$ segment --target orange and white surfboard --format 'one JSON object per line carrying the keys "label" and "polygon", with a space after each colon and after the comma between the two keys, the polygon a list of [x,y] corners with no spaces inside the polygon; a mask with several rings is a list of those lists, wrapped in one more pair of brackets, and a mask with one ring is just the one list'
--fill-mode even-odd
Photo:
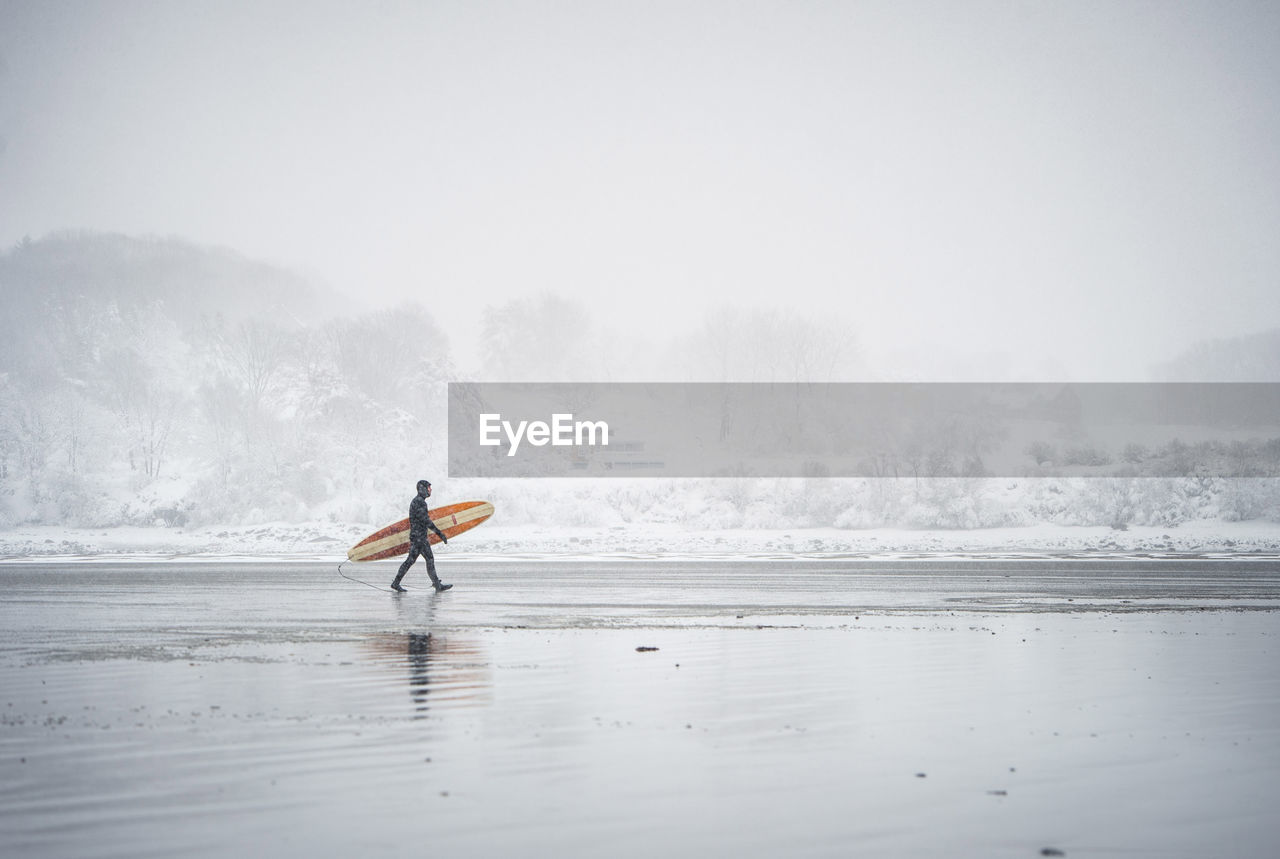
{"label": "orange and white surfboard", "polygon": [[[410,520],[406,518],[379,530],[361,540],[347,552],[350,561],[371,561],[406,555],[410,544]],[[486,501],[467,501],[430,510],[431,520],[450,539],[479,525],[491,517],[495,511],[493,505]],[[436,544],[441,540],[434,531],[429,534],[429,544]]]}

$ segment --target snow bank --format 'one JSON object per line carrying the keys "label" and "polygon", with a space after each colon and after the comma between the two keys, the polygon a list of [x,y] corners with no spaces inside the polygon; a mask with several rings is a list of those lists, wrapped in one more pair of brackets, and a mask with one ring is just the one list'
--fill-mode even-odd
{"label": "snow bank", "polygon": [[[1100,526],[1042,525],[968,530],[842,529],[828,527],[773,529],[722,528],[718,529],[689,528],[677,523],[639,524],[635,523],[550,529],[530,524],[483,526],[436,549],[442,559],[490,559],[511,556],[547,555],[564,557],[633,556],[645,557],[860,556],[928,554],[979,556],[996,554],[1063,555],[1207,555],[1265,557],[1280,556],[1280,523],[1196,521],[1175,528],[1136,526],[1123,530]],[[240,528],[151,528],[81,529],[47,526],[18,527],[0,532],[0,558],[11,560],[57,557],[116,558],[228,557],[344,559],[347,548],[380,525],[313,523],[276,523]]]}

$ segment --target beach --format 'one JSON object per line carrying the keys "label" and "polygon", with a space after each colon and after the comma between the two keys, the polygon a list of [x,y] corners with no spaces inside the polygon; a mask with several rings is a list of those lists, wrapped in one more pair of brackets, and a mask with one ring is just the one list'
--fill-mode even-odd
{"label": "beach", "polygon": [[634,559],[584,557],[553,559],[442,558],[441,573],[456,588],[436,595],[418,568],[403,596],[384,592],[395,564],[347,565],[315,560],[35,560],[0,564],[0,850],[13,856],[449,855],[1034,856],[1267,856],[1280,832],[1271,809],[1280,785],[1280,563],[1268,558],[910,558]]}

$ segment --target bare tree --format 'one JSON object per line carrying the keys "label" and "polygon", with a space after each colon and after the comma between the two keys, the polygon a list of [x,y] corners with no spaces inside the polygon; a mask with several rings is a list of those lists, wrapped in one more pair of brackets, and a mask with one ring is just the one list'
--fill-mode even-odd
{"label": "bare tree", "polygon": [[57,429],[66,457],[66,464],[74,483],[78,481],[82,465],[81,457],[86,446],[93,438],[93,429],[90,420],[90,405],[80,391],[74,388],[60,390],[54,397],[54,408],[57,415]]}
{"label": "bare tree", "polygon": [[217,352],[225,374],[243,388],[256,406],[262,406],[280,369],[287,352],[287,342],[285,334],[280,328],[265,322],[251,320],[239,324],[231,331],[220,335],[217,339]]}
{"label": "bare tree", "polygon": [[[55,435],[42,401],[29,393],[6,388],[3,414],[0,418],[0,438],[3,442],[6,461],[10,451],[15,456],[19,474],[28,480],[32,497],[38,504],[43,498],[43,484],[45,468],[53,448]],[[8,476],[7,464],[3,469]]]}
{"label": "bare tree", "polygon": [[122,419],[129,438],[128,449],[130,466],[152,479],[159,476],[169,439],[177,418],[181,400],[178,394],[165,386],[151,366],[132,348],[115,350],[103,356],[102,367],[108,383],[109,397],[115,411]]}
{"label": "bare tree", "polygon": [[422,362],[439,363],[447,360],[448,339],[429,312],[418,304],[405,304],[397,307],[334,323],[329,326],[327,344],[334,364],[353,392],[385,404],[397,404],[404,399]]}
{"label": "bare tree", "polygon": [[742,309],[734,306],[723,306],[707,313],[697,332],[676,348],[682,354],[676,360],[708,381],[749,382],[822,383],[851,379],[859,370],[856,332],[851,327],[832,321],[816,321],[787,310]]}
{"label": "bare tree", "polygon": [[486,308],[483,319],[481,337],[485,357],[483,367],[485,378],[494,381],[535,382],[586,381],[597,369],[591,357],[591,319],[581,302],[562,298],[549,292],[535,297],[516,299],[501,305]]}

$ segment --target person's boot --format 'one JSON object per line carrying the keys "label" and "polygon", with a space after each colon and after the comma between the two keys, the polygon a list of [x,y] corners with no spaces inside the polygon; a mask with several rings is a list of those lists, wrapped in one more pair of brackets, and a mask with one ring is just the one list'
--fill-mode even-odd
{"label": "person's boot", "polygon": [[427,554],[427,564],[428,574],[436,591],[439,592],[452,588],[451,584],[442,583],[436,572],[435,565],[432,557]]}
{"label": "person's boot", "polygon": [[395,578],[391,585],[392,590],[399,592],[404,592],[407,590],[401,586],[400,582],[404,576],[404,572],[400,572]]}

